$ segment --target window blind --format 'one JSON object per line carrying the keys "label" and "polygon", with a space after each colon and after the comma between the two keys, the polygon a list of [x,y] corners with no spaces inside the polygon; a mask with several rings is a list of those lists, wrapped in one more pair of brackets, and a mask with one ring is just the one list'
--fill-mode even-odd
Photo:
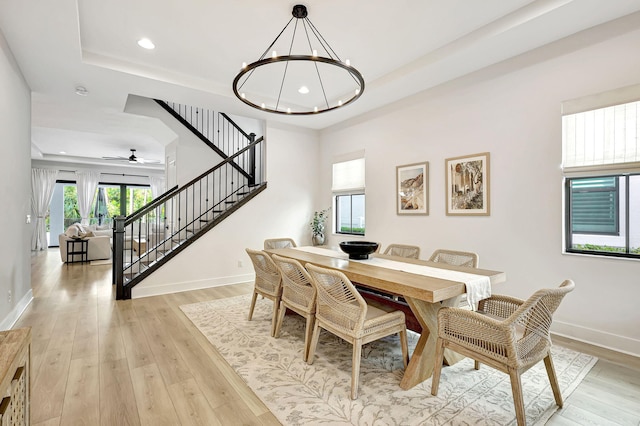
{"label": "window blind", "polygon": [[365,188],[365,158],[359,158],[352,160],[333,163],[333,171],[332,192],[343,192],[356,190]]}
{"label": "window blind", "polygon": [[563,170],[566,175],[602,174],[631,172],[640,170],[640,143],[638,139],[640,135],[640,101],[635,101],[622,104],[564,115],[562,120],[563,134]]}

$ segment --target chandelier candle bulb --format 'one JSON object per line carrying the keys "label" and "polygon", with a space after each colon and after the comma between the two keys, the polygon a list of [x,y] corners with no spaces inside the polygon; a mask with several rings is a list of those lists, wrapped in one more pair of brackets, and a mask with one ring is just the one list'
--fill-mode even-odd
{"label": "chandelier candle bulb", "polygon": [[272,58],[277,58],[277,52],[274,50],[272,53]]}
{"label": "chandelier candle bulb", "polygon": [[348,59],[347,58],[345,62],[347,66],[348,66],[352,65],[350,64],[350,60]]}

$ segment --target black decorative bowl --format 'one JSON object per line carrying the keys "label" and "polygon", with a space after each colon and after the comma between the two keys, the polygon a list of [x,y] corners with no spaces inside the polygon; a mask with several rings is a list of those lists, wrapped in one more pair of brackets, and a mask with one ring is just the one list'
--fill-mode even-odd
{"label": "black decorative bowl", "polygon": [[377,250],[379,245],[375,242],[361,241],[346,241],[339,244],[342,251],[343,251],[349,255],[349,259],[354,259],[359,260],[364,259],[368,259],[369,255]]}

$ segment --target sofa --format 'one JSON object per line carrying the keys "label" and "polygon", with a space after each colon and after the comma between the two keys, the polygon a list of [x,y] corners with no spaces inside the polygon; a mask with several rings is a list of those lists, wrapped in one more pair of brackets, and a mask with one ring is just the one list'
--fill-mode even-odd
{"label": "sofa", "polygon": [[[88,241],[87,256],[88,261],[95,260],[110,259],[112,254],[111,245],[112,230],[108,227],[102,228],[95,225],[83,225],[76,223],[67,228],[66,232],[59,235],[59,244],[60,254],[62,262],[67,262],[67,241],[72,240],[83,239]],[[75,254],[70,256],[69,261],[75,262],[82,260],[81,255]]]}

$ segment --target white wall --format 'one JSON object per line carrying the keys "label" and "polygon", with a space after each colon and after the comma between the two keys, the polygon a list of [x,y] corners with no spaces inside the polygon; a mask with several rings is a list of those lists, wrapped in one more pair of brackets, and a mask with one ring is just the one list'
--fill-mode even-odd
{"label": "white wall", "polygon": [[[30,247],[33,224],[26,224],[26,215],[32,214],[30,201],[31,187],[30,160],[31,118],[31,106],[30,91],[1,32],[0,33],[0,109],[0,144],[2,148],[3,162],[0,172],[0,198],[3,204],[0,223],[5,243],[0,245],[0,330],[10,328],[31,299]],[[11,301],[7,300],[9,290],[11,294]]]}
{"label": "white wall", "polygon": [[157,271],[132,289],[132,298],[249,281],[253,278],[254,270],[244,248],[262,249],[264,238],[291,237],[299,244],[311,245],[309,222],[313,213],[318,207],[315,203],[318,171],[318,137],[316,132],[267,123],[266,133],[267,147],[267,189],[202,237]]}
{"label": "white wall", "polygon": [[[176,135],[175,139],[165,146],[165,154],[176,159],[176,180],[179,185],[183,185],[208,170],[220,161],[221,157],[174,118],[153,100],[147,98],[129,94],[124,112],[158,118]],[[168,183],[172,180],[167,178]]]}
{"label": "white wall", "polygon": [[[558,54],[568,45],[555,45],[532,54],[466,78],[446,87],[424,93],[321,134],[321,204],[327,204],[331,198],[331,160],[339,154],[365,149],[366,165],[367,228],[365,239],[389,243],[419,244],[426,259],[436,247],[479,252],[481,267],[506,272],[508,281],[493,290],[525,298],[541,287],[557,287],[567,277],[576,281],[576,290],[566,298],[555,316],[554,331],[580,339],[640,356],[640,311],[637,297],[640,291],[640,261],[562,255],[562,199],[560,102],[640,82],[640,30],[573,52]],[[490,152],[490,179],[491,215],[487,217],[451,217],[445,215],[445,158]],[[420,161],[429,161],[430,216],[397,216],[395,210],[395,166]],[[344,239],[333,234],[328,241],[333,245]],[[502,74],[509,67],[515,68],[502,76],[491,75],[493,71]],[[532,58],[546,58],[541,62],[531,65]],[[366,102],[366,93],[359,102]]]}

